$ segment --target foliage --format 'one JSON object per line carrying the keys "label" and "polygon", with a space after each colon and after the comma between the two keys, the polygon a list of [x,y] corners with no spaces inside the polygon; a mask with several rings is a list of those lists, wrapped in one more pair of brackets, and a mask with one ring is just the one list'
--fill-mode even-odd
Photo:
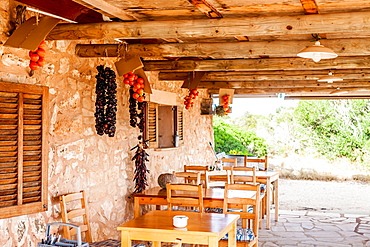
{"label": "foliage", "polygon": [[313,146],[323,155],[329,158],[342,157],[347,157],[353,160],[362,161],[370,152],[370,100],[317,100],[315,101],[301,101],[298,105],[294,112],[294,118],[300,124],[299,131],[305,134],[308,138],[301,140],[307,146]]}
{"label": "foliage", "polygon": [[245,153],[246,151],[251,153],[253,155],[259,156],[263,156],[267,154],[267,146],[264,139],[258,137],[255,133],[250,131],[246,131],[238,127],[226,123],[222,118],[218,117],[214,117],[214,126],[213,124],[215,143],[215,148],[217,152],[224,152],[228,154],[232,154],[234,153],[229,151],[235,151]]}

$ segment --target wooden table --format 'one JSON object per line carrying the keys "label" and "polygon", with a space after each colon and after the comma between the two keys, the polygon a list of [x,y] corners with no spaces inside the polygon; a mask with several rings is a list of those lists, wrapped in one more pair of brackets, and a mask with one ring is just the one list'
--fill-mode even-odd
{"label": "wooden table", "polygon": [[[228,232],[228,247],[236,247],[236,223],[240,216],[233,214],[203,213],[170,211],[159,211],[155,210],[136,218],[117,227],[117,229],[121,231],[121,247],[131,247],[131,240],[153,241],[153,247],[160,247],[162,242],[174,242],[178,239],[181,239],[182,243],[197,244],[207,245],[210,247],[218,247],[218,241]],[[181,215],[189,216],[187,228],[175,228],[173,225],[173,216],[182,214]]]}
{"label": "wooden table", "polygon": [[[273,183],[275,188],[274,192],[275,204],[275,221],[278,221],[278,209],[279,211],[278,202],[278,186],[279,174],[278,172],[270,171],[256,171],[257,182],[264,184],[266,184],[266,198],[270,198],[272,192],[271,191],[271,184]],[[267,210],[266,219],[266,228],[270,230],[271,224],[271,202],[270,200],[266,200],[266,206]],[[252,176],[252,172],[250,171],[234,171],[234,174],[239,177],[238,179],[243,176],[248,177]],[[225,170],[229,170],[232,168],[229,166],[224,166],[223,169]],[[204,179],[204,174],[202,174],[201,179],[205,180]],[[181,172],[179,174],[180,178],[181,176]]]}
{"label": "wooden table", "polygon": [[[167,197],[166,190],[159,187],[155,187],[143,191],[143,192],[133,194],[134,198],[134,216],[135,218],[140,216],[140,205],[156,205],[158,206],[163,205],[167,205]],[[214,188],[206,189],[205,187],[203,195],[203,201],[204,207],[215,208],[223,208],[224,189],[218,188]],[[240,195],[240,191],[235,191],[235,197],[255,198],[255,192],[251,191],[247,191],[243,192],[243,195]],[[198,195],[196,193],[188,192],[183,192],[178,196],[185,196],[189,197]],[[229,197],[233,197],[233,192],[231,192]],[[176,197],[176,194],[172,195]]]}

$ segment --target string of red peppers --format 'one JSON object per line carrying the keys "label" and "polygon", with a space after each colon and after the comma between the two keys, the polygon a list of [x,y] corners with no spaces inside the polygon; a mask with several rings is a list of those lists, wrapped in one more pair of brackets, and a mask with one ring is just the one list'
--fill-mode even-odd
{"label": "string of red peppers", "polygon": [[42,41],[39,45],[37,49],[33,51],[29,51],[30,62],[29,66],[32,72],[33,71],[34,71],[41,67],[45,65],[45,57],[47,45],[45,41]]}
{"label": "string of red peppers", "polygon": [[144,111],[146,103],[145,101],[144,84],[144,79],[140,77],[132,72],[124,74],[124,83],[130,86],[129,110],[130,116],[130,126],[134,127],[138,127],[140,131],[140,135],[138,136],[139,144],[130,150],[136,149],[134,157],[131,159],[135,161],[134,182],[135,180],[135,193],[141,192],[148,186],[147,182],[147,178],[146,174],[150,172],[149,171],[146,166],[145,162],[149,161],[148,156],[149,156],[146,152],[147,145],[145,140],[143,140],[143,136],[145,121],[145,113]]}
{"label": "string of red peppers", "polygon": [[189,89],[188,95],[184,98],[184,101],[185,109],[189,109],[194,106],[194,99],[199,95],[199,91],[198,93],[197,89]]}
{"label": "string of red peppers", "polygon": [[229,106],[231,102],[231,95],[227,94],[223,96],[222,97],[223,101],[224,115],[229,115],[227,114],[231,113],[231,110]]}
{"label": "string of red peppers", "polygon": [[96,131],[98,135],[106,134],[110,137],[114,137],[116,129],[115,125],[116,121],[117,102],[116,95],[117,91],[116,78],[115,72],[108,67],[104,68],[105,66],[101,65],[96,67],[98,73],[96,76],[97,83],[96,86],[96,101],[95,103],[96,111],[94,115],[96,124],[95,125]]}

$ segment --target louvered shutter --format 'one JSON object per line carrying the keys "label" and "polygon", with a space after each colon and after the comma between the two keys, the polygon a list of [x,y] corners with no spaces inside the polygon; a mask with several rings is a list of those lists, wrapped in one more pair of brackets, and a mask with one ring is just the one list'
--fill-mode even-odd
{"label": "louvered shutter", "polygon": [[146,111],[147,115],[146,122],[146,139],[149,140],[149,148],[157,148],[158,146],[158,104],[149,102],[147,104]]}
{"label": "louvered shutter", "polygon": [[0,82],[0,218],[12,217],[47,210],[47,131],[48,121],[47,112],[48,92],[48,88],[40,86],[21,84]]}
{"label": "louvered shutter", "polygon": [[180,144],[181,145],[183,144],[184,140],[184,129],[183,125],[184,127],[183,120],[183,109],[181,107],[177,107],[177,131],[179,136]]}

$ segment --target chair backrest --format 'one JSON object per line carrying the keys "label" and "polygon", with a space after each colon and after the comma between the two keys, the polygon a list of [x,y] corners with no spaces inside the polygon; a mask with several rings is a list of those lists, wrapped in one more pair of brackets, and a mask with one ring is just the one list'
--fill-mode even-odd
{"label": "chair backrest", "polygon": [[206,171],[205,174],[205,182],[206,188],[219,187],[224,187],[226,183],[230,183],[230,171],[228,170],[223,170],[221,171]]}
{"label": "chair backrest", "polygon": [[[88,212],[88,207],[87,205],[84,191],[80,191],[80,192],[62,195],[59,196],[61,210],[62,220],[63,223],[69,223],[74,224],[80,226],[81,231],[82,235],[85,235],[85,242],[92,242],[91,232],[89,223]],[[64,238],[68,239],[72,239],[72,236],[76,235],[76,228],[71,228],[67,226],[63,226],[64,232]]]}
{"label": "chair backrest", "polygon": [[200,184],[196,185],[188,184],[172,184],[168,183],[166,187],[167,193],[167,198],[168,210],[171,211],[173,206],[190,207],[197,207],[199,208],[199,212],[204,212],[203,201],[203,186]]}
{"label": "chair backrest", "polygon": [[[247,158],[247,156],[244,160],[245,166],[255,166],[257,165],[258,170],[267,171],[268,171],[268,156],[264,156],[266,157],[256,158]],[[261,164],[262,164],[262,167],[258,166]]]}
{"label": "chair backrest", "polygon": [[173,174],[177,177],[181,177],[185,179],[185,183],[187,184],[190,183],[201,184],[201,172],[189,172],[191,171],[185,172],[175,172],[174,170]]}
{"label": "chair backrest", "polygon": [[[253,230],[256,237],[258,234],[259,222],[260,200],[260,184],[253,185],[247,184],[226,184],[225,187],[224,194],[223,213],[230,214],[239,214],[242,220],[243,224],[243,228],[246,228],[246,220],[253,220]],[[251,191],[255,192],[255,197],[249,198],[242,197],[243,193],[242,192],[234,193],[232,197],[229,196],[231,191],[235,190],[246,191]],[[239,197],[235,197],[235,194],[242,195]],[[240,209],[238,210],[229,210],[231,209]]]}
{"label": "chair backrest", "polygon": [[[255,184],[257,183],[256,172],[256,167],[231,167],[230,174],[230,183],[233,184],[237,182],[242,182],[242,183],[246,182],[250,183]],[[250,176],[243,175],[239,176],[235,174],[235,171],[252,171],[252,175]]]}
{"label": "chair backrest", "polygon": [[195,165],[184,165],[184,172],[193,171],[204,171],[208,170],[208,167],[207,166]]}
{"label": "chair backrest", "polygon": [[238,164],[238,160],[237,158],[233,159],[235,158],[225,158],[221,159],[221,160],[223,164],[223,166],[237,166]]}

